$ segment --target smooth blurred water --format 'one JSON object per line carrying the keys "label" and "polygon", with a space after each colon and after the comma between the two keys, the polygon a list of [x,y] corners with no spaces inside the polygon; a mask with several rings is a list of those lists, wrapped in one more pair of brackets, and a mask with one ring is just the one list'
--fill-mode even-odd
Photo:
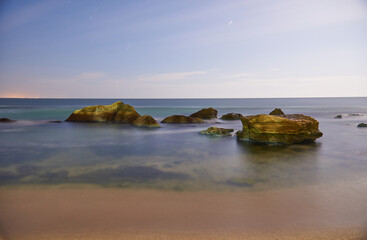
{"label": "smooth blurred water", "polygon": [[[0,118],[5,117],[17,120],[17,123],[0,123],[0,185],[79,184],[95,184],[99,186],[118,187],[136,187],[178,190],[256,190],[305,185],[315,185],[328,182],[348,184],[357,181],[367,186],[367,129],[356,127],[359,122],[367,122],[367,98],[315,98],[311,99],[127,99],[122,101],[134,106],[141,115],[148,114],[160,120],[167,116],[175,114],[190,114],[204,107],[214,107],[219,111],[218,116],[232,111],[247,115],[268,113],[276,107],[281,107],[286,114],[300,113],[315,117],[320,123],[320,129],[325,135],[312,144],[300,144],[288,146],[266,146],[237,142],[235,137],[213,138],[197,134],[201,130],[214,126],[239,130],[243,127],[240,121],[232,121],[212,120],[205,124],[191,124],[185,125],[161,124],[161,129],[141,129],[122,124],[100,123],[49,123],[48,120],[64,120],[75,110],[85,106],[100,104],[110,104],[121,99],[0,99]],[[336,114],[344,114],[343,119],[333,119]],[[353,113],[357,113],[362,116],[349,116]]]}

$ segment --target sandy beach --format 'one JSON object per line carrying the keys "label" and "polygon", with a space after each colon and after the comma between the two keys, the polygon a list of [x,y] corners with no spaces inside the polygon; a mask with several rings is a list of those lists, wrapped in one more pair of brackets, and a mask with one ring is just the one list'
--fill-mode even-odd
{"label": "sandy beach", "polygon": [[245,239],[365,239],[365,226],[367,214],[360,209],[367,209],[365,199],[357,199],[347,202],[343,196],[349,192],[329,189],[325,191],[311,188],[297,189],[277,190],[262,192],[179,192],[148,190],[103,189],[97,188],[67,189],[1,189],[0,194],[0,229],[3,239],[15,240],[46,239]]}

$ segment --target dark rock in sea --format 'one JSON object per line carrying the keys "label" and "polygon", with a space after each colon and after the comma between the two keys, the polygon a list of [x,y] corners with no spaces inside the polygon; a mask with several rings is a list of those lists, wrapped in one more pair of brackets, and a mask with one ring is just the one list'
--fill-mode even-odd
{"label": "dark rock in sea", "polygon": [[333,118],[340,119],[342,118],[342,115],[337,115]]}
{"label": "dark rock in sea", "polygon": [[32,175],[37,173],[43,168],[33,165],[21,165],[17,167],[17,171],[20,175],[25,176]]}
{"label": "dark rock in sea", "polygon": [[59,121],[58,120],[54,121],[48,121],[48,123],[63,123],[63,121]]}
{"label": "dark rock in sea", "polygon": [[15,121],[17,120],[13,120],[8,118],[0,118],[0,122],[3,123],[17,122]]}
{"label": "dark rock in sea", "polygon": [[143,182],[150,180],[162,179],[167,180],[182,179],[186,179],[190,176],[184,173],[167,171],[163,171],[153,167],[145,166],[132,166],[128,167],[119,167],[115,168],[103,169],[81,175],[74,177],[78,181],[94,183],[110,183],[114,181],[120,181]]}
{"label": "dark rock in sea", "polygon": [[257,143],[280,144],[291,144],[307,142],[312,142],[323,135],[318,128],[320,123],[315,119],[311,117],[300,114],[284,115],[279,115],[277,116],[260,114],[262,115],[248,116],[242,117],[241,119],[243,126],[243,130],[236,133],[238,141],[247,141]]}
{"label": "dark rock in sea", "polygon": [[229,129],[213,127],[209,127],[209,128],[200,132],[200,134],[202,134],[212,136],[220,137],[227,136],[231,136],[231,134],[234,130],[233,129]]}
{"label": "dark rock in sea", "polygon": [[204,119],[210,119],[217,118],[217,110],[213,108],[206,108],[208,109],[203,109],[190,115],[192,117],[194,117]]}
{"label": "dark rock in sea", "polygon": [[8,183],[13,181],[19,179],[19,176],[16,174],[12,172],[8,171],[4,171],[0,170],[0,185],[5,184],[3,183]]}
{"label": "dark rock in sea", "polygon": [[159,128],[160,126],[158,122],[152,117],[149,115],[145,115],[137,118],[133,123],[133,125],[138,127],[153,128]]}
{"label": "dark rock in sea", "polygon": [[39,177],[41,180],[41,182],[52,183],[59,183],[67,181],[68,179],[69,172],[66,170],[59,170],[57,171],[49,171],[45,173],[39,175]]}
{"label": "dark rock in sea", "polygon": [[257,181],[251,178],[232,178],[230,179],[229,179],[225,182],[229,185],[241,187],[249,187],[253,186],[256,182]]}
{"label": "dark rock in sea", "polygon": [[101,105],[89,106],[75,111],[70,115],[66,121],[87,122],[110,122],[129,123],[131,124],[140,116],[131,105],[125,104],[119,101],[115,103],[110,105]]}
{"label": "dark rock in sea", "polygon": [[365,123],[360,123],[360,125],[359,123],[357,127],[364,128],[362,127],[367,127],[367,124]]}
{"label": "dark rock in sea", "polygon": [[190,117],[182,115],[174,115],[167,117],[160,122],[165,123],[176,123],[180,124],[195,123],[206,123],[202,119],[194,117]]}
{"label": "dark rock in sea", "polygon": [[220,118],[223,120],[240,120],[242,116],[242,114],[238,113],[229,113],[224,115]]}
{"label": "dark rock in sea", "polygon": [[274,110],[269,113],[269,115],[284,115],[284,112],[279,108],[275,108]]}

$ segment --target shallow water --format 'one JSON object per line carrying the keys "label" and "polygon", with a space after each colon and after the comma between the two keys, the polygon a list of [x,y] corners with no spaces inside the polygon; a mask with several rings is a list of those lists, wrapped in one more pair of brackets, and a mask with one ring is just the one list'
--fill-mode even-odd
{"label": "shallow water", "polygon": [[[235,137],[213,138],[197,134],[201,130],[214,126],[240,130],[242,126],[241,121],[231,121],[213,120],[206,124],[171,125],[162,123],[160,129],[142,129],[120,124],[96,123],[48,123],[49,120],[64,120],[76,109],[93,104],[110,104],[118,100],[112,99],[0,99],[0,116],[18,120],[14,123],[0,123],[0,185],[5,186],[77,184],[91,184],[106,187],[141,188],[165,189],[178,191],[187,190],[259,190],[330,183],[337,183],[347,186],[352,182],[359,182],[364,189],[367,184],[367,150],[365,146],[367,135],[367,129],[356,127],[359,122],[367,122],[367,98],[325,98],[321,99],[206,99],[168,100],[156,99],[152,100],[134,99],[121,101],[133,105],[140,114],[150,114],[158,120],[173,114],[190,114],[204,107],[213,107],[219,110],[218,116],[231,112],[237,112],[246,115],[267,113],[276,107],[281,107],[286,114],[302,113],[316,118],[320,123],[320,129],[325,135],[312,144],[300,144],[288,146],[272,146],[254,145],[236,141]],[[333,119],[337,114],[344,114],[343,119]],[[361,116],[349,116],[356,112]]]}

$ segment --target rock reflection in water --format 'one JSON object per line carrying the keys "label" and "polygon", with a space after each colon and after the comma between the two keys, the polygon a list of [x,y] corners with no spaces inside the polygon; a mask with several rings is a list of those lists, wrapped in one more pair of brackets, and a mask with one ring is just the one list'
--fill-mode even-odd
{"label": "rock reflection in water", "polygon": [[239,160],[240,165],[236,170],[233,177],[229,178],[226,182],[228,185],[247,187],[258,187],[262,188],[269,187],[293,185],[301,182],[304,183],[309,183],[316,182],[318,178],[318,151],[322,144],[316,143],[289,145],[258,145],[242,142],[238,142],[238,148],[242,153]]}

